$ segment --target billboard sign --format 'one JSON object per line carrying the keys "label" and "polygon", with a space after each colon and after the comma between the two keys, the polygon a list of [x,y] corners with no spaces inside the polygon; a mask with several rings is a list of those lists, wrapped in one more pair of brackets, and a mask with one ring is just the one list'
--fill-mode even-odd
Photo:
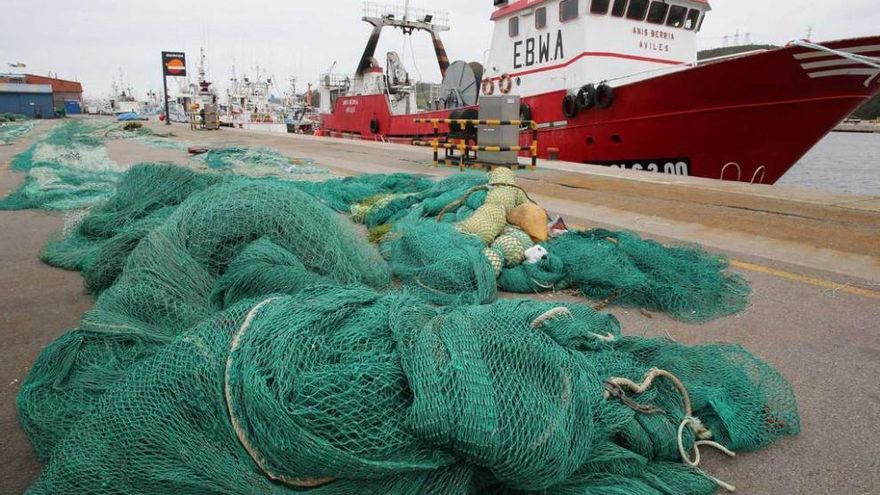
{"label": "billboard sign", "polygon": [[163,51],[162,55],[164,71],[164,76],[186,76],[186,66],[185,53],[181,52],[167,52]]}

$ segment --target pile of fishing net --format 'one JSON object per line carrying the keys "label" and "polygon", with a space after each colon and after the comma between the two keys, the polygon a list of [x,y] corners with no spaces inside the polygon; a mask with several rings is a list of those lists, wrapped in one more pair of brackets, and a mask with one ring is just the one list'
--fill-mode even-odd
{"label": "pile of fishing net", "polygon": [[330,171],[325,168],[316,166],[314,160],[308,159],[291,159],[275,150],[268,148],[234,147],[226,147],[209,151],[199,157],[211,170],[220,170],[254,177],[267,176],[276,176],[282,174],[295,174],[329,176]]}
{"label": "pile of fishing net", "polygon": [[[30,380],[21,390],[21,421],[34,439],[38,452],[45,455],[57,439],[129,365],[150,354],[182,331],[209,316],[239,294],[271,292],[290,282],[286,268],[276,260],[292,256],[306,269],[341,283],[363,282],[378,288],[390,284],[388,269],[374,248],[363,241],[352,225],[289,183],[278,181],[256,181],[243,178],[206,178],[189,171],[165,167],[164,178],[153,173],[156,167],[146,166],[132,170],[123,182],[118,195],[86,217],[74,233],[48,246],[43,257],[57,266],[83,270],[88,288],[99,295],[93,310],[85,314],[78,329],[48,347],[34,367],[34,376],[45,370],[54,378]],[[253,256],[262,266],[257,278],[238,279],[228,269],[241,256]]]}
{"label": "pile of fishing net", "polygon": [[415,295],[438,304],[487,303],[496,300],[499,290],[517,293],[533,293],[571,289],[587,297],[665,312],[682,321],[701,322],[742,311],[747,305],[751,287],[741,276],[727,271],[729,263],[725,257],[708,253],[696,245],[665,246],[630,232],[615,232],[599,229],[583,231],[564,229],[551,236],[547,214],[516,183],[516,175],[508,169],[497,169],[488,177],[484,174],[463,174],[441,181],[426,189],[397,194],[385,191],[352,207],[353,219],[363,221],[381,243],[381,248],[393,271]]}
{"label": "pile of fishing net", "polygon": [[[156,134],[147,127],[126,132],[120,124],[98,120],[76,119],[62,122],[53,128],[25,152],[16,156],[11,163],[11,170],[26,173],[25,183],[10,195],[0,200],[0,210],[40,209],[54,211],[65,211],[90,208],[105,201],[113,195],[122,175],[131,167],[117,163],[108,156],[106,142],[117,139],[132,139],[151,146],[182,151],[187,147],[185,143]],[[208,169],[217,174],[280,178],[289,180],[326,179],[329,173],[327,169],[315,166],[313,161],[290,159],[274,150],[241,148],[222,148],[208,153],[200,158]]]}
{"label": "pile of fishing net", "polygon": [[96,121],[72,120],[58,124],[26,151],[16,156],[11,163],[11,170],[27,173],[24,184],[10,195],[0,201],[0,210],[36,209],[55,210],[67,210],[86,207],[107,199],[113,194],[115,185],[124,168],[110,158],[102,143],[101,132],[107,127]]}
{"label": "pile of fishing net", "polygon": [[34,122],[26,121],[17,121],[13,120],[8,122],[2,119],[2,114],[0,114],[0,143],[7,145],[13,143],[19,138],[30,132],[36,125]]}
{"label": "pile of fishing net", "polygon": [[156,148],[184,151],[191,145],[183,141],[176,139],[174,134],[170,132],[164,133],[157,133],[148,127],[143,126],[140,122],[129,122],[121,125],[116,125],[105,132],[105,136],[110,139],[121,139],[132,140]]}
{"label": "pile of fishing net", "polygon": [[[81,270],[98,300],[78,325],[44,350],[24,382],[17,402],[20,422],[47,465],[30,494],[210,493],[421,494],[711,494],[720,484],[684,458],[696,449],[714,447],[751,452],[800,429],[792,388],[778,373],[740,347],[729,345],[684,346],[668,340],[624,337],[615,318],[582,305],[503,300],[484,305],[438,305],[392,286],[391,268],[347,219],[328,206],[381,204],[365,185],[384,192],[383,217],[398,218],[382,250],[405,239],[400,230],[416,215],[419,225],[440,225],[461,236],[455,225],[481,207],[472,194],[454,210],[447,207],[487,178],[468,174],[437,183],[407,176],[373,176],[329,182],[324,199],[314,198],[314,184],[198,173],[174,167],[144,165],[123,175],[116,195],[91,210],[78,227],[48,247],[45,255],[61,266]],[[439,238],[438,249],[452,240]]]}
{"label": "pile of fishing net", "polygon": [[15,122],[23,122],[29,120],[25,115],[6,112],[0,112],[0,123]]}

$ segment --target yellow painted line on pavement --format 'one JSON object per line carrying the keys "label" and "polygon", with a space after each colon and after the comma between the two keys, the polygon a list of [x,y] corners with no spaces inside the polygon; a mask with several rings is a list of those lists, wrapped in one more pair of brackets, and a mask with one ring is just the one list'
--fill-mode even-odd
{"label": "yellow painted line on pavement", "polygon": [[831,290],[860,296],[868,298],[880,300],[880,292],[863,288],[812,277],[797,274],[760,265],[734,260],[732,260],[730,265],[738,268],[751,271],[765,274],[820,287]]}

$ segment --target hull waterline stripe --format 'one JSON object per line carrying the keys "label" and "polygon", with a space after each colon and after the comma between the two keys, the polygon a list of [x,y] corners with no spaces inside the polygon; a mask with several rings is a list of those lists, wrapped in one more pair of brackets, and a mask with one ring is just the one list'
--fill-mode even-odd
{"label": "hull waterline stripe", "polygon": [[[865,45],[867,46],[862,46],[846,48],[835,48],[839,50],[850,53],[862,53],[876,51],[880,51],[880,45]],[[815,51],[810,51],[812,52],[801,53],[793,55],[795,59],[801,60],[806,59],[829,57],[832,57],[836,55],[827,52]]]}

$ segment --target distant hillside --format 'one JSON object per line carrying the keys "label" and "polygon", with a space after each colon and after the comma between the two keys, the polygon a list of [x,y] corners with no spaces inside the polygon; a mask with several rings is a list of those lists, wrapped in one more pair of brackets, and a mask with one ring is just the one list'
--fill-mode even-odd
{"label": "distant hillside", "polygon": [[[698,59],[702,60],[710,58],[718,57],[762,49],[771,49],[779,47],[772,45],[759,45],[746,45],[705,50],[698,53]],[[878,95],[854,112],[852,116],[867,120],[871,120],[880,118],[880,95]]]}

